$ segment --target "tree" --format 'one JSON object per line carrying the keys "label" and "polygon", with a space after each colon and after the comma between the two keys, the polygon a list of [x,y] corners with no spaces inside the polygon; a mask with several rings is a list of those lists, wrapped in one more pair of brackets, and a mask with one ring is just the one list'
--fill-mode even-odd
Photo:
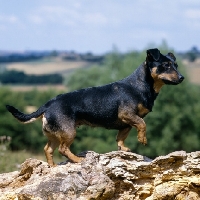
{"label": "tree", "polygon": [[12,150],[16,150],[25,149],[36,152],[40,152],[44,147],[47,140],[45,136],[43,136],[41,128],[41,121],[37,121],[33,123],[29,124],[22,124],[17,121],[6,109],[5,105],[14,105],[18,109],[26,113],[26,107],[29,105],[37,106],[35,107],[37,108],[56,95],[56,91],[52,91],[40,92],[35,90],[30,92],[14,92],[10,90],[6,87],[1,87],[0,94],[0,100],[1,98],[0,105],[0,136],[10,136],[12,139],[10,146]]}
{"label": "tree", "polygon": [[198,48],[194,46],[195,47],[192,47],[190,51],[186,52],[188,53],[186,54],[189,60],[189,61],[194,62],[197,58],[199,54]]}

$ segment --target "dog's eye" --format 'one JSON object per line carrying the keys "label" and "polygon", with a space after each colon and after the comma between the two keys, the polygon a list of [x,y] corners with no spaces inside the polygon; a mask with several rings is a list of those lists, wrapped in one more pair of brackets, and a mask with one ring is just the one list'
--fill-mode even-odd
{"label": "dog's eye", "polygon": [[168,63],[164,65],[165,70],[166,69],[170,69],[170,67],[171,67],[169,63]]}
{"label": "dog's eye", "polygon": [[166,63],[162,63],[162,66],[165,67],[166,65]]}

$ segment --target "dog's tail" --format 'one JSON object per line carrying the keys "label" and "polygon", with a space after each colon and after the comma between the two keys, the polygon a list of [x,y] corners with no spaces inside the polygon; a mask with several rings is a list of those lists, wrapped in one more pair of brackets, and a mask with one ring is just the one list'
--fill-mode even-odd
{"label": "dog's tail", "polygon": [[19,110],[12,106],[8,105],[6,105],[7,110],[17,119],[21,122],[24,123],[30,123],[36,120],[41,117],[46,110],[47,109],[43,106],[41,107],[36,111],[30,114],[25,114],[19,111]]}

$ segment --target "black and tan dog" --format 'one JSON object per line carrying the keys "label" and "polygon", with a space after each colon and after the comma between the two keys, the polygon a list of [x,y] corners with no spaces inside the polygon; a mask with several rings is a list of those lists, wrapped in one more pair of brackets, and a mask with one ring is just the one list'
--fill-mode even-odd
{"label": "black and tan dog", "polygon": [[132,127],[136,127],[138,134],[138,141],[145,145],[147,144],[146,133],[146,126],[143,119],[147,113],[151,111],[155,100],[161,88],[165,84],[171,84],[175,85],[181,83],[184,78],[177,70],[178,64],[175,62],[176,58],[172,53],[168,53],[166,56],[161,54],[158,49],[148,49],[147,54],[146,61],[139,66],[131,75],[119,81],[114,82],[104,86],[87,88],[64,94],[59,95],[52,99],[42,106],[35,112],[31,114],[23,114],[14,107],[7,105],[7,109],[11,112],[13,116],[23,123],[29,123],[34,121],[38,118],[42,118],[43,124],[43,132],[48,138],[48,142],[44,149],[48,164],[54,166],[53,155],[54,150],[58,147],[61,154],[68,157],[72,162],[80,162],[83,158],[77,157],[70,151],[70,147],[76,135],[76,127],[84,124],[97,127],[99,126],[108,129],[115,129],[119,131],[116,139],[119,150],[130,151],[130,149],[124,146],[124,141],[127,137]]}

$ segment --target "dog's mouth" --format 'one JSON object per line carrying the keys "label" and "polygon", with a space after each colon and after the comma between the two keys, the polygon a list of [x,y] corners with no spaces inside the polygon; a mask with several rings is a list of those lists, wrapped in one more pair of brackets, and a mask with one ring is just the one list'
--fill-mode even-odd
{"label": "dog's mouth", "polygon": [[173,81],[169,80],[171,81],[167,80],[164,79],[163,82],[168,85],[176,85],[180,83],[177,81]]}
{"label": "dog's mouth", "polygon": [[184,79],[183,75],[182,77],[181,75],[178,80],[172,80],[162,79],[165,84],[170,85],[177,85],[181,83]]}

